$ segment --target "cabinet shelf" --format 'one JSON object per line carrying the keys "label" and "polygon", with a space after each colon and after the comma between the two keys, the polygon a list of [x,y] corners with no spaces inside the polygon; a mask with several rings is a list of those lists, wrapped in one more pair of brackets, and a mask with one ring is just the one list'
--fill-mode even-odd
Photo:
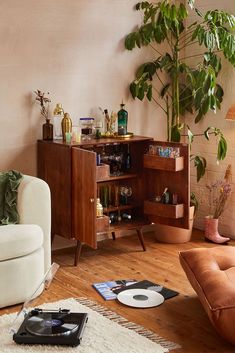
{"label": "cabinet shelf", "polygon": [[144,157],[144,168],[153,169],[155,169],[167,171],[182,171],[184,168],[184,157],[182,156],[174,158],[158,157],[160,156],[155,155],[145,154]]}
{"label": "cabinet shelf", "polygon": [[105,213],[115,212],[127,210],[139,207],[139,205],[135,204],[127,204],[127,205],[111,206],[107,207],[109,208],[104,208],[103,211]]}
{"label": "cabinet shelf", "polygon": [[137,174],[136,173],[133,173],[129,174],[124,174],[117,176],[111,176],[102,178],[98,180],[97,179],[97,183],[109,181],[122,180],[136,178],[137,176]]}
{"label": "cabinet shelf", "polygon": [[148,215],[152,215],[161,217],[170,218],[176,219],[185,217],[184,216],[184,204],[179,204],[175,205],[169,204],[165,204],[149,200],[145,200],[147,201],[144,201],[144,214]]}
{"label": "cabinet shelf", "polygon": [[148,224],[150,223],[145,219],[139,219],[137,220],[133,220],[129,222],[125,221],[123,221],[111,224],[108,231],[113,232],[120,230],[129,230],[138,228]]}

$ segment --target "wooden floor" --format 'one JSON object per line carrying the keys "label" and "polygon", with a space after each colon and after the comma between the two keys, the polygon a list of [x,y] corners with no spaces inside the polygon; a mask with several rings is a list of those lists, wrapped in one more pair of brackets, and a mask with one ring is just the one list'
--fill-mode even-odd
{"label": "wooden floor", "polygon": [[[176,343],[180,344],[183,348],[170,352],[189,353],[234,353],[235,348],[218,336],[211,325],[200,303],[188,282],[179,262],[178,257],[178,251],[198,247],[222,246],[205,242],[202,233],[194,230],[192,241],[185,244],[165,244],[156,242],[153,234],[149,233],[145,235],[147,251],[143,252],[136,236],[119,238],[115,241],[111,240],[106,240],[99,243],[99,249],[95,251],[87,248],[83,249],[78,267],[73,267],[73,253],[70,248],[53,255],[53,260],[61,266],[49,289],[42,294],[36,304],[55,301],[64,298],[85,296],[93,299],[132,321],[139,324],[157,333],[161,336]],[[123,279],[134,278],[138,280],[147,279],[180,292],[180,295],[166,301],[159,307],[148,309],[136,309],[127,307],[115,301],[104,301],[91,286],[92,283],[115,279]],[[1,309],[0,314],[8,313],[18,310],[19,306]],[[231,241],[230,245],[235,245],[235,241]]]}

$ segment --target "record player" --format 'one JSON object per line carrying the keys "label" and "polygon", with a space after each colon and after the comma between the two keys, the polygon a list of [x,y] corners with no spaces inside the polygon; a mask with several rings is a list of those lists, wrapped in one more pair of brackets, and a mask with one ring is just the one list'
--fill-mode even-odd
{"label": "record player", "polygon": [[18,330],[13,336],[13,340],[17,343],[22,344],[38,344],[61,345],[77,346],[80,344],[85,326],[89,316],[85,313],[70,312],[70,310],[64,309],[46,311],[42,309],[36,308],[28,313]]}
{"label": "record player", "polygon": [[[30,309],[32,303],[36,298],[40,287],[43,285],[44,289],[48,289],[54,276],[60,265],[53,263],[35,290],[25,303],[24,303],[14,319],[10,332],[13,333],[13,339],[16,343],[23,344],[37,344],[60,345],[78,346],[80,344],[85,326],[89,316],[85,313],[72,312],[68,309],[46,310],[39,308]],[[22,318],[23,314],[23,322],[19,326],[18,323]]]}

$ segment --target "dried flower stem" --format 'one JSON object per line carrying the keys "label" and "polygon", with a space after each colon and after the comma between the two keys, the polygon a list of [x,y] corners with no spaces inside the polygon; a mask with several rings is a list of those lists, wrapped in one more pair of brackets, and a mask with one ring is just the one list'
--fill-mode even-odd
{"label": "dried flower stem", "polygon": [[[48,97],[45,96],[46,93],[45,93],[39,90],[33,92],[36,94],[36,102],[37,100],[40,104],[41,109],[40,112],[43,118],[45,118],[47,121],[49,118],[49,105],[51,101]],[[48,95],[49,93],[49,92],[47,93]]]}
{"label": "dried flower stem", "polygon": [[[214,219],[218,219],[224,211],[227,205],[227,203],[232,191],[231,185],[232,181],[232,174],[231,165],[228,165],[227,169],[226,170],[225,175],[223,180],[219,180],[214,183],[207,185],[208,190],[209,188],[210,196],[210,203],[211,215],[212,213]],[[214,208],[214,211],[211,209]]]}

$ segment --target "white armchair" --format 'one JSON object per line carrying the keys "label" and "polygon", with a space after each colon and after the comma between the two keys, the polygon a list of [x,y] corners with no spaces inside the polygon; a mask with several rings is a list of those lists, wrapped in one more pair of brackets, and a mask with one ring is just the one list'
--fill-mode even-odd
{"label": "white armchair", "polygon": [[[48,185],[42,180],[35,177],[25,175],[22,180],[18,188],[17,207],[20,219],[20,224],[0,226],[0,308],[11,305],[22,303],[32,295],[39,285],[44,275],[50,267],[51,263],[51,208],[50,191]],[[43,286],[37,294],[43,290]]]}

